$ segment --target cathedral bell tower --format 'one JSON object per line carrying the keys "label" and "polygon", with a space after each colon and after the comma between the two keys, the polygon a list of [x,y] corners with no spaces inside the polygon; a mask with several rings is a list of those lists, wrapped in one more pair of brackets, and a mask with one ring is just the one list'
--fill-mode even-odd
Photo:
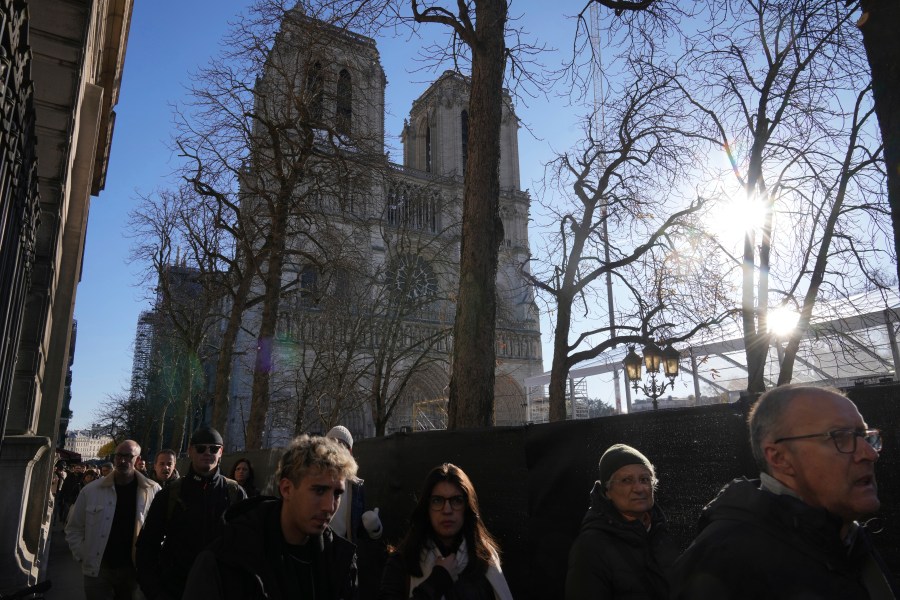
{"label": "cathedral bell tower", "polygon": [[[401,138],[403,145],[403,166],[445,177],[464,177],[469,135],[468,105],[469,101],[469,79],[453,71],[445,71],[413,104],[409,118],[405,123]],[[518,120],[513,111],[510,97],[505,92],[501,131],[500,185],[502,190],[517,191],[520,185],[518,149]]]}

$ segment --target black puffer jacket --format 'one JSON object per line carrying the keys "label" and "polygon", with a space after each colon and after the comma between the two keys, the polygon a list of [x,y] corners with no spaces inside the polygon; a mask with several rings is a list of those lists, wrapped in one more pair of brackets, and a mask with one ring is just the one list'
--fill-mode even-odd
{"label": "black puffer jacket", "polygon": [[673,599],[782,599],[786,600],[825,599],[867,599],[871,597],[862,580],[863,568],[871,569],[885,595],[874,595],[879,598],[892,598],[883,568],[864,527],[858,529],[852,546],[848,548],[840,539],[841,521],[823,510],[814,508],[789,495],[779,495],[759,489],[759,480],[738,479],[725,486],[716,498],[704,508],[699,524],[701,532],[676,563],[673,580]]}
{"label": "black puffer jacket", "polygon": [[[289,577],[283,553],[285,547],[280,522],[282,500],[270,497],[260,496],[237,505],[226,513],[227,524],[223,534],[197,557],[188,579],[183,598],[191,600],[280,600],[295,597],[288,589]],[[354,545],[326,528],[324,534],[309,540],[316,555],[315,564],[316,598],[324,600],[351,600],[355,593],[356,570]]]}
{"label": "black puffer jacket", "polygon": [[627,521],[615,508],[602,492],[602,483],[596,482],[591,492],[591,505],[583,520],[580,532],[570,551],[566,584],[566,600],[647,599],[668,599],[667,573],[678,553],[667,532],[665,517],[657,505],[651,511],[651,527],[649,532],[640,521]]}
{"label": "black puffer jacket", "polygon": [[176,600],[181,598],[187,576],[193,562],[202,549],[222,534],[225,524],[223,516],[228,507],[238,503],[246,497],[244,491],[232,480],[225,478],[218,470],[209,477],[200,477],[190,468],[187,475],[173,482],[155,496],[136,544],[136,564],[140,586],[148,600]]}

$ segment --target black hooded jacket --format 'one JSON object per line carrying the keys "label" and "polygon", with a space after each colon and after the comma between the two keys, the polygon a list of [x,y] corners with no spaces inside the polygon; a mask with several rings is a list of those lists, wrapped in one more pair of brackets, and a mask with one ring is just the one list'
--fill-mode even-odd
{"label": "black hooded jacket", "polygon": [[665,516],[656,504],[651,511],[651,526],[649,532],[642,522],[626,520],[602,492],[602,485],[598,480],[591,491],[591,505],[583,520],[580,532],[570,551],[566,584],[566,600],[649,599],[668,599],[667,573],[678,553],[667,532]]}
{"label": "black hooded jacket", "polygon": [[[238,504],[226,513],[227,524],[223,534],[198,556],[189,575],[183,598],[193,600],[277,600],[298,597],[299,592],[291,589],[291,581],[284,554],[285,544],[280,522],[282,500],[270,497],[260,496]],[[351,600],[355,593],[356,570],[354,545],[326,528],[322,535],[309,540],[315,557],[314,576],[317,600]]]}
{"label": "black hooded jacket", "polygon": [[225,524],[223,516],[227,508],[246,498],[244,491],[234,481],[224,477],[218,469],[211,476],[201,477],[190,468],[185,476],[171,483],[155,496],[136,544],[136,564],[140,586],[148,600],[176,600],[181,598],[187,576],[196,557],[209,543],[221,535]]}
{"label": "black hooded jacket", "polygon": [[[775,494],[761,489],[759,480],[737,479],[724,487],[716,498],[704,508],[699,524],[700,534],[676,562],[673,580],[673,599],[783,599],[788,600],[893,598],[884,569],[863,526],[858,528],[849,547],[841,541],[841,520],[822,509],[811,507],[793,496]],[[869,572],[867,579],[878,582],[880,592],[871,597],[863,580],[863,572]]]}

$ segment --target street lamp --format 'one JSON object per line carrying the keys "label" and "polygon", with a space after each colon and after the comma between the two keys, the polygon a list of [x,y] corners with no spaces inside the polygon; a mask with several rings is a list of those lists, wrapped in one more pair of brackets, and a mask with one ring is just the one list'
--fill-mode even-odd
{"label": "street lamp", "polygon": [[[669,344],[663,351],[651,340],[643,349],[643,359],[635,351],[633,346],[629,347],[629,351],[623,362],[628,380],[632,382],[634,391],[641,391],[652,400],[654,410],[658,409],[658,399],[666,390],[674,388],[674,380],[678,373],[679,367],[680,353]],[[657,383],[657,374],[662,363],[665,375],[671,381]],[[641,372],[642,362],[650,377],[649,386],[641,383],[642,377]]]}

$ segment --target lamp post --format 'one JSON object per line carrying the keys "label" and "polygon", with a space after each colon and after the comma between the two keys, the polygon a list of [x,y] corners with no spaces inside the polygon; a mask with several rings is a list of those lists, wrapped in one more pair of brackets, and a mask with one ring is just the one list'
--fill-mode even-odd
{"label": "lamp post", "polygon": [[[674,388],[674,380],[678,373],[679,367],[680,353],[669,344],[663,351],[651,340],[643,349],[643,359],[635,351],[634,346],[629,347],[629,352],[623,361],[628,380],[632,382],[634,391],[641,391],[652,400],[654,410],[658,410],[658,399],[666,390]],[[641,383],[642,377],[641,372],[642,362],[650,377],[649,386]],[[669,378],[669,382],[657,382],[657,376],[661,363],[663,365],[665,376]]]}

